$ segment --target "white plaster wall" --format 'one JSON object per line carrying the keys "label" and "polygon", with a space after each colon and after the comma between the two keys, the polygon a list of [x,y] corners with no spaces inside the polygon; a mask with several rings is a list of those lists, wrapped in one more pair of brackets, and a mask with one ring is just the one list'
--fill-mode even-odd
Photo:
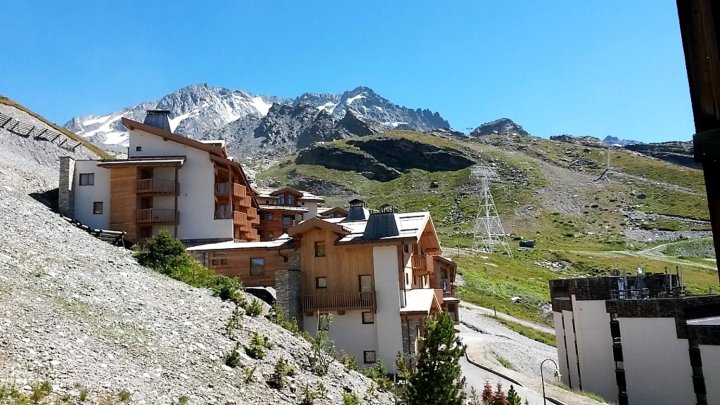
{"label": "white plaster wall", "polygon": [[701,345],[700,348],[703,370],[703,374],[707,393],[707,404],[720,404],[720,346],[712,345]]}
{"label": "white plaster wall", "polygon": [[[110,197],[110,170],[96,166],[100,161],[84,161],[80,160],[75,162],[75,172],[73,181],[74,199],[74,215],[77,220],[84,224],[94,228],[109,229]],[[90,186],[79,186],[79,175],[84,173],[94,173],[94,185]],[[93,203],[97,201],[103,201],[103,214],[93,214]]]}
{"label": "white plaster wall", "polygon": [[569,379],[567,383],[572,389],[579,389],[579,371],[577,365],[577,357],[575,349],[575,342],[576,338],[573,329],[572,321],[573,319],[573,311],[562,311],[563,316],[567,349],[567,354],[569,365],[569,369],[567,375]]}
{"label": "white plaster wall", "polygon": [[568,370],[566,354],[567,354],[567,349],[565,345],[565,332],[563,328],[562,312],[553,312],[553,320],[554,320],[558,357],[558,364],[561,376],[561,380],[564,384],[569,386]]}
{"label": "white plaster wall", "polygon": [[610,331],[610,316],[605,310],[605,301],[599,300],[582,300],[574,302],[574,314],[580,363],[580,372],[582,379],[582,389],[600,395],[608,401],[616,401],[618,396],[615,374],[615,366],[612,349],[612,339]]}
{"label": "white plaster wall", "polygon": [[308,212],[303,214],[303,218],[301,219],[305,220],[313,218],[317,216],[318,212],[318,203],[314,201],[307,201],[303,202],[304,207],[308,208]]}
{"label": "white plaster wall", "polygon": [[[179,217],[178,234],[178,239],[188,239],[233,238],[233,224],[232,219],[214,220],[214,166],[209,157],[209,153],[175,142],[162,140],[163,138],[137,130],[129,131],[130,157],[169,156],[186,156],[185,163],[180,168],[178,174],[179,189],[178,204]],[[135,146],[141,146],[142,150],[138,152]]]}
{"label": "white plaster wall", "polygon": [[692,371],[689,363],[688,342],[677,338],[674,318],[619,318],[628,396],[630,404],[692,404],[696,402],[692,381]]}
{"label": "white plaster wall", "polygon": [[[362,324],[362,311],[346,311],[344,316],[332,311],[332,320],[328,335],[334,342],[336,349],[355,356],[359,365],[363,366],[363,351],[374,351],[378,352],[377,331],[376,324]],[[317,316],[304,316],[303,324],[305,330],[313,335],[317,333]]]}
{"label": "white plaster wall", "polygon": [[397,281],[399,267],[397,246],[375,246],[373,250],[374,279],[377,303],[376,324],[378,348],[378,356],[386,366],[389,372],[395,373],[394,361],[397,353],[402,353],[402,335],[400,313],[400,294]]}

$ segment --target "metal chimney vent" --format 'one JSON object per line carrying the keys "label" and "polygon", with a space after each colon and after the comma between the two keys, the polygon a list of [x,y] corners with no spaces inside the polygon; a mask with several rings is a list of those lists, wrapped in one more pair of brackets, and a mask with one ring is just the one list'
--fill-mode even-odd
{"label": "metal chimney vent", "polygon": [[148,125],[165,130],[165,131],[172,132],[170,127],[169,118],[170,110],[147,110],[145,119],[144,124]]}
{"label": "metal chimney vent", "polygon": [[399,230],[400,228],[398,219],[394,212],[380,212],[371,214],[367,223],[364,234],[363,239],[368,240],[375,240],[387,237],[399,236],[400,234]]}

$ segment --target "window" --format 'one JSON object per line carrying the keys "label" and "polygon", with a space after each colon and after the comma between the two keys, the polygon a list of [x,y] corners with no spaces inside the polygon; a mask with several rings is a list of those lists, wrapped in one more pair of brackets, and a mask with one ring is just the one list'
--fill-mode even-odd
{"label": "window", "polygon": [[290,206],[294,205],[294,197],[288,195],[286,198],[286,205],[290,205]]}
{"label": "window", "polygon": [[264,258],[251,258],[250,261],[250,275],[252,276],[263,275],[264,273]]}
{"label": "window", "polygon": [[371,275],[360,275],[358,276],[359,280],[359,292],[371,292],[372,290],[372,279]]}
{"label": "window", "polygon": [[363,351],[363,359],[365,364],[374,363],[376,362],[376,352],[374,351]]}
{"label": "window", "polygon": [[410,284],[409,274],[407,273],[405,273],[405,284],[408,285]]}
{"label": "window", "polygon": [[362,312],[362,324],[374,324],[374,314],[371,312]]}
{"label": "window", "polygon": [[136,146],[135,150],[138,152],[142,151],[142,147],[140,146]]}
{"label": "window", "polygon": [[93,202],[93,214],[103,214],[103,201]]}
{"label": "window", "polygon": [[271,213],[267,214],[266,213],[265,219],[268,221],[273,221],[273,214]]}
{"label": "window", "polygon": [[330,314],[326,313],[321,313],[319,314],[318,323],[318,330],[321,331],[329,331],[330,326],[332,318]]}
{"label": "window", "polygon": [[325,242],[323,241],[315,241],[314,243],[315,257],[325,257]]}
{"label": "window", "polygon": [[278,204],[281,205],[285,205],[285,197],[284,195],[280,195],[278,199]]}
{"label": "window", "polygon": [[315,282],[316,280],[316,288],[320,289],[321,288],[327,288],[327,278],[325,277],[316,277]]}
{"label": "window", "polygon": [[408,253],[410,252],[410,248],[409,246],[411,245],[406,244],[404,246],[403,244],[403,249],[404,253]]}
{"label": "window", "polygon": [[94,173],[80,173],[79,176],[79,185],[81,186],[85,186],[94,185]]}
{"label": "window", "polygon": [[211,259],[210,263],[212,266],[216,266],[227,265],[227,262],[226,253],[222,251],[218,252],[212,252],[211,255]]}
{"label": "window", "polygon": [[292,226],[295,218],[293,217],[295,216],[283,216],[282,219],[282,225],[285,226]]}

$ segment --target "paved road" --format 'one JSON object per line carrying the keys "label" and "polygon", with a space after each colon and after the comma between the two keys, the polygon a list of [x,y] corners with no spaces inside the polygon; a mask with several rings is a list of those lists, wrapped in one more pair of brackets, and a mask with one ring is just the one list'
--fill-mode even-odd
{"label": "paved road", "polygon": [[[546,333],[555,336],[555,329],[535,323],[525,320],[517,318],[501,312],[497,312],[497,317],[505,320],[520,324],[538,331]],[[460,305],[461,309],[466,311],[471,310],[483,313],[489,315],[494,315],[495,311],[491,309],[479,306],[463,301],[461,301]],[[462,310],[460,313],[461,321],[462,319]]]}

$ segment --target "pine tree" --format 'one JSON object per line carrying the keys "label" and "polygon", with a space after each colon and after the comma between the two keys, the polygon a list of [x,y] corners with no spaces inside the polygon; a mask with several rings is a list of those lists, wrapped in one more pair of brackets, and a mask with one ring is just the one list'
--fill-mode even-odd
{"label": "pine tree", "polygon": [[461,375],[459,360],[465,353],[465,347],[455,333],[453,321],[447,311],[428,318],[422,340],[422,348],[419,353],[415,374],[411,377],[408,389],[409,402],[413,404],[435,404],[462,405],[465,397],[463,389],[465,382]]}
{"label": "pine tree", "polygon": [[507,398],[505,393],[502,389],[502,385],[499,381],[497,384],[496,391],[494,392],[492,397],[490,401],[490,405],[507,405]]}
{"label": "pine tree", "polygon": [[522,405],[520,396],[518,395],[513,386],[514,385],[510,385],[510,388],[507,394],[507,404],[510,405]]}
{"label": "pine tree", "polygon": [[483,390],[481,396],[483,403],[489,403],[492,398],[493,392],[493,390],[489,380],[486,380],[485,385],[484,383]]}

